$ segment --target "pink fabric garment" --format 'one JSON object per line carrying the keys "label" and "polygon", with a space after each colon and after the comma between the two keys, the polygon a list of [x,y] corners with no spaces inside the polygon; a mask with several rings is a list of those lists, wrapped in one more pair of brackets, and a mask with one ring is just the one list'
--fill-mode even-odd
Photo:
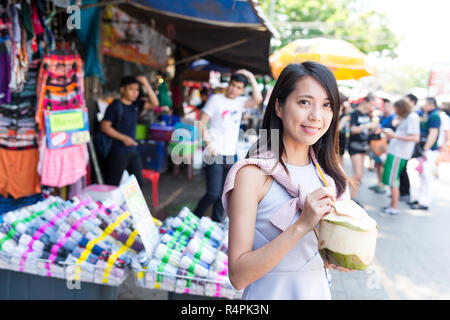
{"label": "pink fabric garment", "polygon": [[[228,173],[224,186],[224,190],[222,196],[222,200],[225,211],[228,213],[229,203],[229,193],[234,187],[236,174],[241,168],[247,165],[256,165],[265,172],[273,177],[278,183],[282,185],[293,198],[287,202],[270,218],[270,222],[275,226],[283,231],[287,229],[295,214],[299,209],[303,209],[304,204],[307,194],[302,192],[302,187],[291,180],[289,176],[277,158],[273,157],[269,153],[259,158],[255,158],[243,159],[235,163]],[[311,159],[316,167],[316,172],[322,181],[318,166],[323,174],[327,184],[331,189],[337,195],[336,185],[333,179],[325,173],[318,163],[312,147],[310,147],[309,151]],[[345,192],[340,196],[338,200],[346,199],[350,199],[348,184]]]}
{"label": "pink fabric garment", "polygon": [[61,187],[67,186],[76,183],[79,179],[87,174],[86,168],[87,164],[88,154],[86,143],[81,145],[74,145],[69,147],[52,149],[45,147],[43,153],[41,161],[41,184],[46,186]]}

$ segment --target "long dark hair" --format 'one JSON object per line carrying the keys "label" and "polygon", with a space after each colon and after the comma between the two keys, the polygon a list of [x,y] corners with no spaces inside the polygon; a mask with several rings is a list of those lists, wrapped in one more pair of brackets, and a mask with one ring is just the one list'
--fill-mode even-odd
{"label": "long dark hair", "polygon": [[[332,107],[333,115],[330,126],[326,132],[313,146],[319,164],[328,175],[334,179],[336,185],[338,198],[345,191],[347,184],[348,178],[339,165],[338,156],[339,149],[338,138],[338,128],[340,104],[340,98],[336,80],[332,72],[325,66],[319,63],[307,61],[300,64],[291,64],[285,67],[281,73],[274,87],[265,112],[262,125],[262,129],[267,131],[267,137],[263,137],[267,140],[267,145],[262,145],[261,136],[256,143],[250,150],[247,157],[254,154],[259,155],[266,151],[273,151],[274,154],[278,154],[278,160],[287,171],[286,167],[282,159],[285,149],[283,142],[283,123],[276,113],[276,100],[283,107],[287,98],[295,89],[298,81],[306,76],[310,76],[319,82],[326,91]],[[271,133],[272,129],[279,130],[279,142],[280,150],[272,150]]]}

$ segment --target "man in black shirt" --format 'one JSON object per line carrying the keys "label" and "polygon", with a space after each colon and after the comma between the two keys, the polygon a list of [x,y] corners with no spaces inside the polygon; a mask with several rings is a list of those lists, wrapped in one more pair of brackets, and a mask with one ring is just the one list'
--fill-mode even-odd
{"label": "man in black shirt", "polygon": [[371,121],[370,113],[373,108],[375,99],[372,95],[367,95],[360,103],[356,109],[352,112],[350,120],[350,135],[348,149],[351,159],[353,167],[353,180],[354,182],[351,189],[351,197],[354,201],[357,194],[361,183],[364,172],[364,163],[367,150],[368,152],[369,144],[368,139],[370,131],[376,128],[377,124]]}
{"label": "man in black shirt", "polygon": [[[108,107],[100,127],[103,133],[114,139],[106,161],[106,175],[105,180],[108,185],[114,185],[118,186],[124,171],[127,170],[130,175],[134,174],[139,184],[142,185],[142,175],[141,177],[142,165],[140,155],[137,149],[138,144],[135,139],[138,117],[143,110],[148,109],[153,109],[159,105],[157,97],[145,76],[140,76],[136,78],[127,76],[122,78],[120,88],[121,98],[113,101]],[[138,99],[139,93],[139,83],[141,83],[148,93],[149,101]]]}

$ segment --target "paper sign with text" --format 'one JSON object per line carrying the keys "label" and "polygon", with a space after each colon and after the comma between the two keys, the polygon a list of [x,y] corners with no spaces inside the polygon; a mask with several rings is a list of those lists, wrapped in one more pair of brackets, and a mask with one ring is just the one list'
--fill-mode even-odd
{"label": "paper sign with text", "polygon": [[155,248],[159,241],[159,231],[154,222],[150,211],[137,181],[137,180],[133,174],[129,179],[120,186],[130,212],[133,218],[134,224],[138,231],[141,238],[147,254],[151,257]]}
{"label": "paper sign with text", "polygon": [[44,110],[44,118],[46,130],[48,148],[52,149],[55,148],[68,147],[74,145],[88,143],[90,140],[89,123],[87,109],[85,108],[78,109],[57,111]]}

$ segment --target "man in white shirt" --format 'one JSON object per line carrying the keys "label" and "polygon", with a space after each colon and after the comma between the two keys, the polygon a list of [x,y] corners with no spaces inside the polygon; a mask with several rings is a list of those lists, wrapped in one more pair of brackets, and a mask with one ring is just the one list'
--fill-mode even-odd
{"label": "man in white shirt", "polygon": [[[262,103],[262,96],[258,89],[256,80],[253,74],[246,70],[242,69],[235,72],[231,77],[227,88],[225,94],[215,94],[210,97],[203,108],[200,118],[201,128],[201,135],[206,147],[205,152],[207,192],[199,202],[194,212],[197,216],[202,217],[213,203],[214,205],[212,219],[222,223],[224,211],[221,199],[224,184],[227,174],[231,167],[237,160],[237,147],[239,136],[240,124],[243,110],[247,108],[256,108]],[[252,97],[244,97],[242,95],[248,82],[252,85]],[[208,121],[210,125],[208,130],[207,126]]]}

